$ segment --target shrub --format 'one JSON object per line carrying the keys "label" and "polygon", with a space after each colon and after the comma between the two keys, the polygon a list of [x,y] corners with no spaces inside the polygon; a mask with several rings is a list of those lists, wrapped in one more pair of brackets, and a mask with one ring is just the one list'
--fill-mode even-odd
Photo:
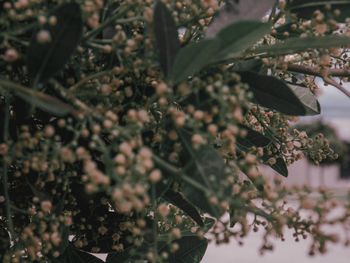
{"label": "shrub", "polygon": [[[270,182],[260,175],[259,165],[266,164],[283,176],[288,176],[287,166],[311,151],[320,153],[315,161],[337,157],[326,142],[316,144],[302,131],[289,129],[296,116],[320,114],[320,107],[315,96],[314,77],[320,77],[328,84],[349,94],[333,77],[348,77],[346,46],[350,40],[343,23],[350,6],[344,1],[226,1],[206,0],[181,1],[99,0],[0,1],[3,7],[0,11],[0,115],[1,192],[0,197],[0,249],[3,262],[101,262],[98,258],[85,252],[108,253],[107,262],[200,262],[210,240],[218,244],[241,239],[261,226],[265,232],[261,252],[273,249],[272,238],[276,236],[282,239],[284,226],[295,229],[294,239],[312,237],[310,254],[324,253],[329,242],[349,243],[348,234],[343,241],[333,234],[323,233],[322,226],[329,224],[341,224],[349,229],[349,205],[336,203],[325,189],[319,189],[320,197],[317,201],[308,197],[309,187],[286,189],[279,178]],[[348,211],[336,219],[330,219],[326,216],[339,205]],[[294,209],[288,207],[286,199],[291,195],[296,196],[300,204]],[[300,212],[315,212],[318,216],[304,218]],[[260,18],[270,10],[271,14],[261,22]],[[254,215],[254,221],[249,220],[248,215]]]}

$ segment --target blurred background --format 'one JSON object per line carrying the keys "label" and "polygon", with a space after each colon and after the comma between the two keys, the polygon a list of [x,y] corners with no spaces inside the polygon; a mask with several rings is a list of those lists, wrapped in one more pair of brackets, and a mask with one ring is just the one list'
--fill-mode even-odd
{"label": "blurred background", "polygon": [[[283,180],[285,185],[292,186],[296,186],[307,185],[316,189],[321,186],[323,186],[330,189],[336,198],[340,200],[345,197],[350,189],[350,99],[333,87],[329,86],[324,86],[321,81],[317,81],[320,91],[319,101],[322,109],[321,115],[300,118],[297,125],[307,132],[310,137],[319,133],[324,133],[329,140],[332,147],[339,155],[338,159],[334,161],[326,161],[318,166],[314,165],[306,158],[299,161],[289,167],[289,177]],[[217,246],[214,244],[210,244],[202,262],[203,263],[252,263],[259,260],[259,263],[292,263],[296,262],[305,263],[346,263],[350,262],[350,249],[339,245],[328,247],[328,253],[322,256],[318,255],[311,257],[307,254],[310,243],[308,239],[295,242],[292,236],[293,231],[287,230],[285,236],[285,242],[277,239],[274,242],[275,248],[273,252],[260,255],[259,248],[262,243],[262,230],[256,233],[251,233],[244,240],[244,246],[239,246],[236,241],[226,245]],[[263,171],[267,177],[280,176],[270,168],[264,167]],[[341,236],[342,234],[342,229],[333,228],[325,229],[325,231],[335,232]],[[343,211],[335,211],[335,215],[342,212]],[[293,200],[291,200],[289,205],[293,206]]]}

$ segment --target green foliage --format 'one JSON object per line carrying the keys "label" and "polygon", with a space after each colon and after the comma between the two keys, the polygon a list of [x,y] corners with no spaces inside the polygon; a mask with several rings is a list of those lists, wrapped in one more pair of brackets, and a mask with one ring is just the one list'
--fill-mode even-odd
{"label": "green foliage", "polygon": [[181,49],[176,57],[173,69],[170,75],[170,80],[175,84],[187,79],[189,77],[198,72],[210,63],[215,54],[218,50],[220,46],[220,42],[216,39],[211,39],[207,40],[204,40],[196,43],[192,43],[185,47]]}
{"label": "green foliage", "polygon": [[258,21],[242,21],[230,25],[224,28],[218,32],[217,37],[220,41],[220,47],[218,50],[217,54],[214,55],[213,61],[216,62],[240,56],[247,49],[251,47],[264,37],[264,36],[270,32],[271,28],[271,23],[262,23]]}
{"label": "green foliage", "polygon": [[[343,32],[335,33],[329,7],[325,8],[326,16],[312,14],[326,2],[288,1],[287,6],[278,6],[276,1],[236,1],[226,5],[221,1],[104,1],[53,1],[5,2],[0,12],[0,170],[1,174],[0,215],[0,253],[2,262],[101,262],[93,253],[108,253],[107,262],[169,262],[198,263],[203,259],[210,238],[218,244],[246,236],[250,229],[249,215],[254,214],[253,230],[259,225],[265,225],[267,241],[270,235],[282,235],[284,226],[295,229],[295,238],[309,234],[313,236],[310,252],[324,252],[326,242],[335,239],[315,231],[327,223],[327,195],[323,196],[322,204],[299,208],[320,211],[319,220],[303,219],[280,204],[289,193],[276,179],[272,187],[259,170],[261,164],[268,165],[284,177],[288,176],[287,166],[307,154],[314,162],[332,161],[336,155],[325,138],[311,139],[302,131],[289,129],[295,116],[316,115],[321,112],[312,81],[316,75],[345,92],[332,76],[349,77],[344,55],[350,38]],[[346,7],[346,1],[330,1],[333,7]],[[260,18],[271,8],[271,15],[261,23]],[[297,191],[291,193],[305,201],[305,194]],[[230,223],[241,225],[236,232],[229,228]],[[312,22],[298,21],[291,13]],[[271,244],[264,244],[261,251],[271,249]],[[224,213],[230,213],[230,222],[225,221]],[[294,81],[295,73],[299,73],[298,82]],[[340,219],[335,223],[344,224],[345,220]]]}

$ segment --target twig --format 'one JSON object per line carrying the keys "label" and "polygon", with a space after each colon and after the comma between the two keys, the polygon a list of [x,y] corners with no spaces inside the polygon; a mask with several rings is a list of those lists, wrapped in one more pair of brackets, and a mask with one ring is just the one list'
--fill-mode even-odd
{"label": "twig", "polygon": [[105,71],[99,72],[97,73],[84,78],[78,82],[74,85],[69,88],[69,91],[72,93],[74,93],[78,88],[86,83],[91,80],[97,78],[107,75],[111,73],[111,70],[107,70]]}
{"label": "twig", "polygon": [[341,84],[338,83],[333,79],[327,76],[328,77],[323,77],[324,82],[327,84],[331,85],[335,87],[345,94],[347,96],[350,98],[350,92],[344,88]]}
{"label": "twig", "polygon": [[[154,218],[152,226],[153,242],[154,240],[153,247],[153,252],[155,256],[158,254],[158,246],[157,242],[158,230],[158,218],[157,213],[154,213]],[[153,211],[155,212],[157,209],[156,190],[154,183],[151,187],[152,187],[152,201]]]}

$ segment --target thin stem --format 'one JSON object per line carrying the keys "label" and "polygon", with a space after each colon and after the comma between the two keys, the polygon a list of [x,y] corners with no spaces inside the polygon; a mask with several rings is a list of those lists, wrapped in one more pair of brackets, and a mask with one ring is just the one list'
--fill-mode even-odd
{"label": "thin stem", "polygon": [[275,17],[277,9],[278,3],[278,1],[275,1],[275,3],[269,16],[268,22],[269,21],[270,23],[274,17]]}
{"label": "thin stem", "polygon": [[350,98],[350,92],[347,90],[333,79],[332,76],[341,77],[350,77],[350,70],[348,69],[339,69],[335,68],[325,69],[321,69],[317,67],[314,67],[301,65],[289,64],[287,70],[288,71],[299,73],[316,76],[321,77],[324,81],[325,83],[333,86]]}
{"label": "thin stem", "polygon": [[153,155],[153,159],[156,164],[158,165],[164,170],[172,175],[177,177],[184,181],[195,188],[203,192],[208,195],[210,195],[213,193],[209,189],[205,187],[201,184],[189,177],[180,170],[162,159],[155,155]]}
{"label": "thin stem", "polygon": [[107,70],[105,71],[99,72],[97,73],[84,78],[78,82],[74,85],[69,88],[69,90],[72,94],[73,93],[80,87],[89,81],[93,79],[101,77],[107,75],[111,73],[111,70]]}
{"label": "thin stem", "polygon": [[157,238],[158,232],[158,217],[156,212],[157,210],[156,190],[156,189],[154,184],[152,184],[152,203],[154,214],[154,218],[152,226],[153,240],[154,241],[153,243],[154,255],[156,256],[158,253],[158,246],[157,242],[158,236]]}

